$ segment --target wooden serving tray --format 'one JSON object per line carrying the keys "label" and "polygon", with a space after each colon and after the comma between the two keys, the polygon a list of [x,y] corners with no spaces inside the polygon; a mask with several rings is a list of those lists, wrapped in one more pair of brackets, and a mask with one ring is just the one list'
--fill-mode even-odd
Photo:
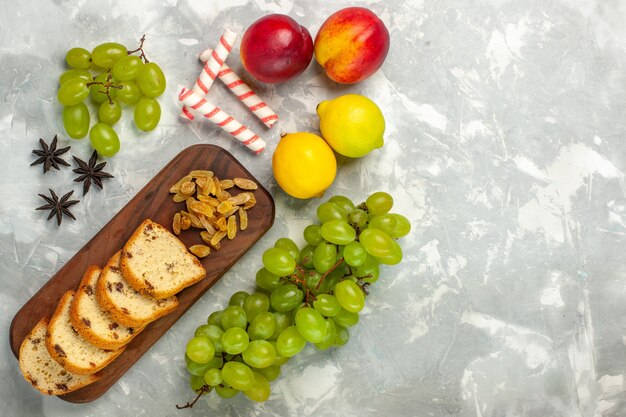
{"label": "wooden serving tray", "polygon": [[[149,218],[171,230],[173,214],[184,208],[184,203],[174,203],[168,188],[192,170],[200,169],[213,171],[218,178],[222,179],[239,177],[253,180],[260,186],[254,193],[257,201],[256,205],[248,211],[249,223],[245,231],[238,230],[236,237],[231,241],[223,239],[220,251],[214,251],[207,257],[201,260],[207,271],[206,278],[178,293],[179,305],[176,310],[152,323],[129,343],[125,351],[113,362],[101,371],[102,378],[93,384],[59,397],[64,400],[75,403],[90,402],[101,396],[209,289],[236,261],[262,237],[273,224],[275,210],[272,197],[240,163],[228,152],[217,146],[201,144],[186,148],[171,161],[107,224],[52,277],[14,316],[10,329],[10,343],[13,352],[17,358],[21,343],[32,328],[43,317],[51,317],[60,298],[68,289],[77,289],[83,273],[91,264],[104,267],[109,257],[119,250],[144,219]],[[198,229],[191,228],[178,236],[187,246],[202,243]]]}

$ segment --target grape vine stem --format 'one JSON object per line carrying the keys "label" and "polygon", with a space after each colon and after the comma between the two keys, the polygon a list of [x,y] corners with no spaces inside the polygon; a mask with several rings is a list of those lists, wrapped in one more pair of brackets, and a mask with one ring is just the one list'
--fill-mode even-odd
{"label": "grape vine stem", "polygon": [[208,385],[205,384],[198,390],[198,394],[194,400],[182,406],[177,404],[176,407],[178,409],[192,408],[202,395],[209,392],[211,389]]}
{"label": "grape vine stem", "polygon": [[127,52],[128,56],[136,52],[141,52],[139,56],[144,62],[145,63],[149,63],[149,61],[145,55],[143,48],[143,45],[145,41],[146,36],[145,34],[141,37],[139,46],[137,49],[130,51]]}
{"label": "grape vine stem", "polygon": [[342,257],[337,260],[334,265],[329,268],[321,277],[316,287],[316,290],[319,290],[320,287],[326,277],[332,272],[340,265],[344,262],[344,258]]}

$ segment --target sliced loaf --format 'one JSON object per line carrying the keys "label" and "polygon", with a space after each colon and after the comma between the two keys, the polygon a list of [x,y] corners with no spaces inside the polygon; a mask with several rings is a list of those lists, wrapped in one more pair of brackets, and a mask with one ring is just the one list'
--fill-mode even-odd
{"label": "sliced loaf", "polygon": [[81,336],[95,346],[104,349],[116,349],[126,345],[131,340],[144,328],[142,327],[128,327],[120,324],[113,319],[110,314],[101,307],[96,297],[96,285],[101,272],[100,268],[96,266],[92,266],[87,269],[75,294],[70,311],[70,317],[72,325]]}
{"label": "sliced loaf", "polygon": [[100,275],[96,287],[96,295],[98,302],[104,310],[108,312],[115,321],[126,326],[135,327],[142,327],[174,310],[178,305],[178,300],[174,296],[159,300],[147,295],[141,294],[129,285],[122,275],[119,266],[121,252],[117,252],[108,262]]}
{"label": "sliced loaf", "polygon": [[130,285],[137,290],[159,299],[170,297],[185,288],[201,280],[206,274],[205,269],[196,257],[188,251],[184,244],[173,234],[164,227],[147,218],[136,230],[123,248],[120,266],[123,275]]}
{"label": "sliced loaf", "polygon": [[46,347],[51,357],[67,370],[73,373],[84,375],[88,375],[93,374],[105,367],[123,352],[124,348],[113,350],[104,350],[96,347],[80,336],[71,324],[70,315],[70,309],[72,301],[74,297],[74,291],[70,290],[63,295],[49,323],[46,336]]}
{"label": "sliced loaf", "polygon": [[35,326],[22,342],[19,353],[19,366],[24,378],[38,390],[44,394],[49,395],[60,395],[68,393],[94,382],[100,378],[98,374],[92,375],[80,375],[69,372],[65,369],[51,357],[45,346],[45,341],[48,323],[46,319],[42,319]]}

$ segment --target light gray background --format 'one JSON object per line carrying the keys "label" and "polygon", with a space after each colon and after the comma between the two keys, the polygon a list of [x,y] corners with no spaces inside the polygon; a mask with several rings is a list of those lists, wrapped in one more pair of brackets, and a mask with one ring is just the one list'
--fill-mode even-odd
{"label": "light gray background", "polygon": [[[626,264],[623,259],[626,225],[624,186],[626,3],[614,0],[481,0],[477,1],[413,0],[377,2],[266,0],[68,1],[2,0],[0,18],[0,328],[5,338],[1,345],[1,416],[259,416],[625,416]],[[40,395],[23,380],[8,345],[9,324],[15,312],[177,153],[195,143],[216,143],[233,153],[275,196],[277,218],[273,227],[102,399],[79,406]],[[359,160],[340,160],[337,178],[327,195],[346,194],[358,202],[375,190],[387,190],[395,196],[395,210],[408,216],[414,226],[411,235],[401,240],[406,259],[400,266],[386,268],[372,292],[361,320],[346,348],[322,352],[309,348],[285,366],[268,402],[256,406],[241,395],[232,400],[203,399],[190,411],[177,411],[173,405],[190,400],[182,356],[186,339],[211,311],[224,306],[233,291],[251,289],[262,251],[285,234],[302,243],[301,233],[320,201],[296,201],[279,190],[271,175],[271,157],[281,131],[317,131],[318,119],[314,112],[317,102],[351,92],[367,95],[381,106],[387,119],[386,146]],[[256,157],[215,127],[202,122],[180,122],[176,97],[181,86],[191,86],[200,69],[196,54],[214,45],[225,26],[241,34],[258,17],[274,12],[289,14],[315,34],[326,17],[343,6],[366,5],[378,13],[391,32],[391,49],[381,72],[355,86],[338,86],[328,80],[315,62],[298,78],[278,86],[255,84],[240,67],[237,45],[228,61],[281,116],[278,125],[268,131],[218,82],[208,96],[262,135],[269,149]],[[127,113],[118,128],[123,148],[106,166],[115,176],[102,191],[93,189],[73,210],[79,220],[58,227],[33,209],[42,203],[36,195],[48,189],[81,191],[70,168],[41,175],[41,167],[29,168],[38,139],[61,133],[61,145],[72,144],[70,156],[89,157],[89,141],[72,141],[64,135],[55,90],[66,50],[77,45],[90,49],[104,41],[119,41],[130,46],[145,32],[147,56],[162,65],[169,85],[161,99],[163,120],[155,132],[137,133]]]}

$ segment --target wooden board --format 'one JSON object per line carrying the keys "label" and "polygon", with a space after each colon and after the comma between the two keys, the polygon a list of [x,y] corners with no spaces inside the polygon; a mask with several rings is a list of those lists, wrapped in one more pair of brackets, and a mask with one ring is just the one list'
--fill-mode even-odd
{"label": "wooden board", "polygon": [[[36,293],[18,312],[11,323],[10,332],[10,342],[13,352],[17,358],[21,343],[28,333],[41,318],[51,316],[62,294],[70,289],[76,289],[86,268],[91,265],[103,267],[110,256],[120,249],[135,229],[144,219],[149,218],[171,229],[173,214],[185,208],[184,203],[173,203],[169,187],[192,170],[199,169],[212,170],[219,179],[242,177],[258,182],[230,153],[214,145],[194,145],[181,152],[165,167],[107,224]],[[221,249],[201,260],[207,271],[207,278],[177,294],[180,304],[174,312],[152,323],[130,343],[125,351],[112,363],[102,371],[103,378],[90,385],[60,397],[67,401],[79,403],[93,401],[109,389],[233,264],[265,234],[274,222],[274,204],[271,196],[259,183],[259,189],[254,192],[258,204],[248,211],[249,225],[245,231],[238,231],[237,236],[231,242],[224,238]],[[198,229],[190,229],[181,233],[180,238],[187,246],[202,243]]]}

